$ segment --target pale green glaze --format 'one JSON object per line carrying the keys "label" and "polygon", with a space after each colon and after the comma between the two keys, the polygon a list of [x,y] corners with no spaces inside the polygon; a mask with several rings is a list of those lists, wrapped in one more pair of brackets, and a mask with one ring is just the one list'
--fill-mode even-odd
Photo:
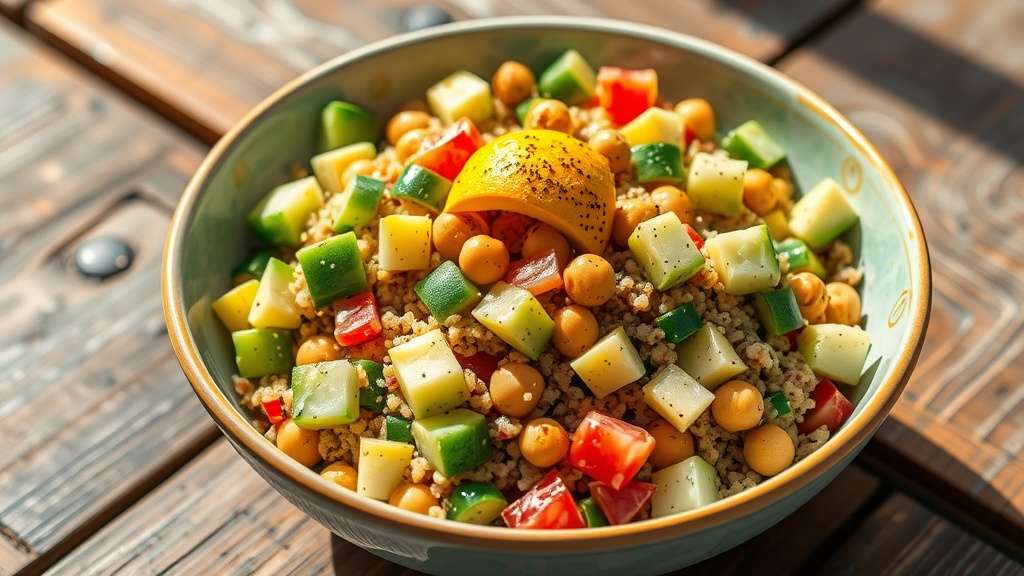
{"label": "pale green glaze", "polygon": [[[407,99],[421,96],[429,85],[458,69],[468,69],[487,79],[504,59],[516,58],[538,71],[566,48],[577,48],[592,64],[657,68],[664,98],[704,97],[714,104],[721,133],[749,119],[757,119],[787,152],[799,188],[807,189],[825,176],[834,178],[846,187],[862,222],[846,237],[856,249],[864,273],[863,294],[865,325],[873,343],[867,365],[874,366],[854,396],[870,397],[892,373],[902,352],[908,358],[918,345],[913,324],[922,325],[929,296],[926,271],[916,286],[912,270],[921,266],[923,239],[917,231],[916,218],[883,172],[831,122],[799,101],[793,87],[757,64],[711,45],[667,32],[610,21],[569,19],[512,19],[449,26],[387,42],[343,57],[320,69],[250,122],[235,138],[205,178],[196,183],[198,197],[184,202],[171,240],[168,271],[178,270],[167,286],[180,302],[201,360],[227,398],[235,400],[230,377],[235,370],[229,336],[210,312],[209,303],[229,288],[231,268],[245,256],[254,241],[245,224],[244,215],[270,188],[285,181],[294,162],[305,166],[315,149],[317,112],[330,98],[341,97],[376,111],[384,119]],[[533,573],[657,573],[696,562],[752,537],[796,509],[834,477],[866,442],[866,435],[827,470],[788,495],[727,524],[705,521],[708,526],[679,540],[662,540],[635,547],[619,540],[597,550],[580,550],[568,544],[550,553],[525,553],[500,542],[481,542],[479,547],[454,547],[446,535],[420,531],[417,536],[397,523],[343,505],[304,487],[264,461],[235,437],[230,438],[243,456],[287,498],[339,534],[391,560],[429,572],[466,574]]]}

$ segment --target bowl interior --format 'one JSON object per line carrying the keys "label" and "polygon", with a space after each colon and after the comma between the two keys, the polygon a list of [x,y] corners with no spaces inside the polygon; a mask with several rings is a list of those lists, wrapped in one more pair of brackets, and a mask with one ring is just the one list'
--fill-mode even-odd
{"label": "bowl interior", "polygon": [[[865,374],[854,398],[873,395],[913,348],[918,305],[928,295],[926,286],[916,285],[924,239],[918,235],[914,215],[886,169],[879,166],[870,151],[855,143],[808,95],[769,70],[705,43],[645,28],[645,35],[615,30],[614,25],[529,23],[513,27],[498,25],[476,29],[453,28],[443,35],[420,35],[394,43],[382,51],[365,51],[308,75],[247,121],[199,182],[194,204],[185,203],[178,252],[180,276],[169,281],[178,284],[189,330],[205,366],[228,399],[235,400],[231,379],[236,367],[229,335],[212,314],[209,303],[230,287],[230,269],[247,254],[255,242],[244,221],[244,215],[272,186],[287,181],[293,165],[306,166],[314,150],[319,109],[330,99],[342,98],[370,108],[385,120],[403,101],[422,96],[426,88],[453,71],[466,68],[487,79],[501,62],[512,57],[539,71],[564,49],[577,48],[592,64],[657,69],[661,94],[670,101],[692,96],[707,98],[715,107],[720,131],[754,117],[785,147],[798,189],[806,190],[824,177],[833,177],[847,190],[861,223],[847,235],[865,275],[862,285],[864,324],[872,343]],[[855,417],[867,404],[860,402]]]}

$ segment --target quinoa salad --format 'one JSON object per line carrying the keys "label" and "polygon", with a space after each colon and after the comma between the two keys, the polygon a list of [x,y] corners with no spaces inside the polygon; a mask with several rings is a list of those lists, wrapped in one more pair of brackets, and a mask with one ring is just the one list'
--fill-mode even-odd
{"label": "quinoa salad", "polygon": [[354,102],[327,102],[319,123],[319,153],[267,185],[268,193],[245,217],[260,246],[232,272],[234,287],[211,304],[232,338],[238,367],[233,387],[265,439],[327,481],[406,510],[460,522],[534,529],[598,527],[660,517],[698,508],[752,487],[819,449],[848,417],[870,344],[861,327],[860,273],[842,236],[858,219],[844,190],[828,177],[797,196],[784,148],[756,118],[720,130],[711,103],[696,97],[672,102],[658,90],[658,72],[601,66],[596,72],[578,52],[570,49],[537,73],[519,62],[506,61],[489,80],[458,70],[382,120]]}

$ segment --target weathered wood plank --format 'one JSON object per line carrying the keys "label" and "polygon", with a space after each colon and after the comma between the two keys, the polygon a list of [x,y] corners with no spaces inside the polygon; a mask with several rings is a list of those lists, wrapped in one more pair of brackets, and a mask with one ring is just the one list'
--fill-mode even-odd
{"label": "weathered wood plank", "polygon": [[[11,574],[26,566],[35,571],[132,501],[212,438],[215,430],[186,384],[167,345],[160,304],[158,274],[163,235],[173,203],[199,159],[198,152],[171,129],[77,73],[6,25],[0,25],[0,196],[6,215],[0,223],[0,305],[4,319],[0,350],[0,437],[8,440],[0,454],[0,574]],[[74,250],[84,241],[103,234],[124,238],[134,250],[135,262],[127,271],[102,283],[79,276],[72,265]]]}
{"label": "weathered wood plank", "polygon": [[935,498],[957,503],[966,514],[984,519],[1010,542],[1024,543],[1024,322],[1024,226],[1020,191],[1024,182],[1024,60],[1019,49],[1024,7],[1020,2],[991,2],[982,10],[967,0],[880,1],[840,24],[834,31],[782,61],[781,68],[830,100],[866,132],[888,158],[915,199],[928,236],[934,270],[935,303],[925,351],[891,423],[883,427],[878,438],[895,455],[888,464],[903,469],[907,478],[945,490]]}
{"label": "weathered wood plank", "polygon": [[813,567],[815,572],[837,576],[863,574],[937,575],[954,574],[978,574],[1006,576],[1024,574],[1024,566],[999,552],[982,541],[923,507],[906,496],[898,494],[885,501],[881,508],[850,534],[823,566]]}
{"label": "weathered wood plank", "polygon": [[[250,469],[225,442],[217,443],[56,565],[51,574],[173,573],[178,574],[371,574],[382,576],[412,573],[343,541],[291,506]],[[769,555],[785,569],[793,570],[814,551],[814,546],[837,528],[872,497],[879,485],[876,479],[853,466],[811,502],[767,533],[733,551],[681,574],[716,574],[755,568]],[[807,526],[814,526],[814,538],[793,538],[794,533],[804,533]],[[786,555],[773,554],[784,542]]]}
{"label": "weathered wood plank", "polygon": [[[410,0],[366,2],[351,0],[332,3],[330,9],[309,0],[232,0],[227,2],[99,0],[58,0],[34,5],[28,20],[46,37],[206,140],[214,141],[253,105],[296,74],[347,50],[400,31],[401,11],[414,3]],[[660,25],[714,40],[766,61],[780,54],[794,39],[843,6],[848,0],[765,2],[742,0],[722,3],[708,0],[680,3],[663,0],[641,3],[606,1],[591,3],[544,0],[478,3],[465,2],[437,2],[457,18],[534,13],[558,13],[612,17]]]}

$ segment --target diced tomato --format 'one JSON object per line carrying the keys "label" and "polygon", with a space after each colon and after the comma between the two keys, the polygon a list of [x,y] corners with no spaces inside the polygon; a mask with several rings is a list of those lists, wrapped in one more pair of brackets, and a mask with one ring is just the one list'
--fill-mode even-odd
{"label": "diced tomato", "polygon": [[798,426],[800,433],[809,433],[824,425],[832,432],[836,431],[845,421],[853,411],[853,405],[838,389],[829,379],[822,378],[818,383],[812,393],[815,403],[815,407],[804,414],[804,420]]}
{"label": "diced tomato", "polygon": [[469,157],[485,143],[473,122],[467,118],[462,118],[454,123],[445,130],[438,141],[430,147],[421,151],[411,158],[412,162],[429,169],[449,180],[453,180],[459,174]]}
{"label": "diced tomato", "polygon": [[567,487],[555,469],[551,470],[525,494],[502,511],[502,516],[507,526],[514,528],[551,529],[585,528],[586,525]]}
{"label": "diced tomato", "polygon": [[592,482],[589,486],[591,495],[598,506],[611,524],[626,524],[640,511],[656,490],[656,486],[650,483],[635,481],[626,485],[619,491],[601,482]]}
{"label": "diced tomato", "polygon": [[600,105],[607,110],[613,121],[619,124],[628,123],[653,105],[658,95],[658,82],[657,73],[654,69],[630,70],[613,67],[600,67],[597,77],[597,94]]}
{"label": "diced tomato", "polygon": [[335,339],[343,346],[353,346],[367,342],[376,338],[381,334],[382,328],[375,299],[372,293],[368,291],[345,299],[338,304],[335,322]]}
{"label": "diced tomato", "polygon": [[285,420],[283,406],[281,398],[279,397],[269,401],[261,401],[262,408],[270,423],[270,424],[275,425],[279,424]]}
{"label": "diced tomato", "polygon": [[569,456],[569,463],[589,476],[618,490],[630,482],[640,468],[646,461],[655,447],[655,439],[644,429],[592,410],[584,418],[573,435]]}
{"label": "diced tomato", "polygon": [[556,252],[552,249],[540,256],[530,259],[524,259],[512,263],[506,276],[505,281],[510,284],[527,290],[536,296],[547,292],[561,289],[563,284]]}
{"label": "diced tomato", "polygon": [[702,237],[691,225],[684,223],[685,228],[688,235],[698,250],[702,249],[704,242]]}
{"label": "diced tomato", "polygon": [[492,355],[482,352],[478,352],[470,356],[456,355],[457,360],[462,367],[471,369],[479,379],[485,382],[489,382],[492,374],[497,368],[498,359]]}
{"label": "diced tomato", "polygon": [[491,228],[490,235],[495,238],[501,241],[511,253],[518,254],[521,250],[527,233],[531,226],[534,224],[535,220],[529,217],[518,213],[506,211],[497,216],[491,224]]}

